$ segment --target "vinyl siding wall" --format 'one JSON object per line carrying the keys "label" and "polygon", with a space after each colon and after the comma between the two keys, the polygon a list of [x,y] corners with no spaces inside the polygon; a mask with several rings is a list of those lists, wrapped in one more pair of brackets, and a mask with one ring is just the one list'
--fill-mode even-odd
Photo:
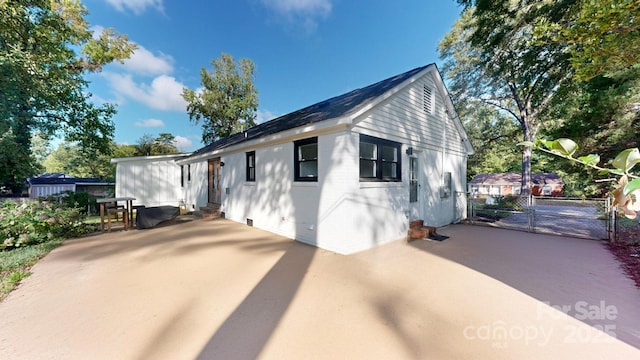
{"label": "vinyl siding wall", "polygon": [[[393,96],[364,114],[354,122],[354,131],[365,134],[395,141],[403,144],[402,166],[403,170],[403,186],[399,191],[395,184],[389,184],[390,199],[402,198],[402,209],[410,220],[419,218],[425,220],[425,225],[442,226],[459,219],[458,214],[466,214],[465,203],[456,203],[456,193],[464,192],[466,187],[466,149],[459,131],[453,120],[446,111],[445,101],[431,73],[428,73]],[[419,205],[414,212],[408,202],[408,181],[409,157],[403,153],[407,147],[412,147],[419,164]],[[443,184],[445,172],[450,172],[452,177],[450,197],[441,197],[440,189]],[[432,100],[430,113],[424,110],[424,86],[431,89]],[[380,204],[382,208],[391,209],[386,216],[393,216],[399,206],[397,199]]]}
{"label": "vinyl siding wall", "polygon": [[138,160],[132,160],[118,163],[116,171],[116,197],[135,197],[134,205],[144,205],[148,207],[165,205],[178,206],[181,197],[180,188],[180,168],[173,159],[169,160],[151,160],[142,159]]}
{"label": "vinyl siding wall", "polygon": [[[208,202],[208,164],[207,160],[182,165],[184,169],[184,187],[180,189],[180,180],[178,176],[177,186],[180,191],[182,199],[185,199],[187,210],[192,211],[198,210],[202,206],[206,206]],[[191,174],[189,179],[189,170]],[[179,175],[180,173],[180,169],[178,169]]]}

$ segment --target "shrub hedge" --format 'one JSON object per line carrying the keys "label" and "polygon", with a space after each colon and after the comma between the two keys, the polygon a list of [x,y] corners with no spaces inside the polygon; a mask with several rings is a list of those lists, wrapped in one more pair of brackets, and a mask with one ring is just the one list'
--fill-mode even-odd
{"label": "shrub hedge", "polygon": [[86,216],[81,209],[54,202],[44,201],[25,202],[20,204],[10,201],[0,202],[0,249],[8,250],[12,248],[42,243],[47,241],[75,237],[93,231],[93,227],[84,223]]}

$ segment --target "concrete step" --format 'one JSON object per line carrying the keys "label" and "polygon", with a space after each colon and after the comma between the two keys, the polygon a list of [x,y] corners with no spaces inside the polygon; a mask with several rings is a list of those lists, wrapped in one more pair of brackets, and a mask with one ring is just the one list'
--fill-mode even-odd
{"label": "concrete step", "polygon": [[207,219],[220,217],[220,204],[212,204],[210,203],[205,206],[199,207],[199,210],[193,212],[193,215],[201,219]]}
{"label": "concrete step", "polygon": [[192,215],[199,219],[211,219],[220,217],[220,212],[204,212],[199,210],[192,212]]}

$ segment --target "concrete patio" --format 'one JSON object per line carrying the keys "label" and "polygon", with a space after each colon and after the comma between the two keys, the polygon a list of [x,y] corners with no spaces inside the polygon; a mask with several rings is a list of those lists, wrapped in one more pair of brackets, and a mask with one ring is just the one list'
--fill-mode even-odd
{"label": "concrete patio", "polygon": [[600,242],[488,228],[457,225],[438,230],[451,238],[445,241],[396,242],[350,256],[341,256],[226,220],[204,220],[142,231],[117,232],[68,241],[36,265],[30,278],[0,304],[0,358],[7,359],[282,359],[323,358],[443,359],[460,358],[522,359],[547,358],[640,358],[640,291],[622,273],[614,259]]}

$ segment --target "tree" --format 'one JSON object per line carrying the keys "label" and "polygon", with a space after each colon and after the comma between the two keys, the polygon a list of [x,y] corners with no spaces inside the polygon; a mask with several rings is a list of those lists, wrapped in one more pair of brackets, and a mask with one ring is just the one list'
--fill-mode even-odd
{"label": "tree", "polygon": [[[639,147],[640,143],[637,135],[640,130],[640,60],[640,3],[636,0],[601,0],[599,1],[582,1],[563,17],[554,22],[548,21],[538,22],[535,33],[536,43],[559,43],[567,47],[575,74],[571,93],[562,97],[562,106],[555,107],[553,115],[558,121],[545,131],[547,138],[570,138],[578,141],[583,151],[591,153],[598,153],[603,163],[613,161],[617,155],[625,149]],[[597,184],[601,193],[607,192],[607,184],[602,182]]]}
{"label": "tree", "polygon": [[175,136],[170,133],[160,133],[158,137],[154,138],[151,134],[145,134],[140,138],[135,146],[135,151],[134,156],[148,156],[172,154],[176,154],[180,152],[175,144]]}
{"label": "tree", "polygon": [[544,21],[539,24],[536,33],[539,42],[560,43],[567,45],[576,74],[576,79],[586,81],[600,75],[612,74],[626,69],[640,62],[640,2],[636,0],[601,0],[597,1],[581,1],[579,9],[568,17],[555,22]]}
{"label": "tree", "polygon": [[121,61],[129,56],[136,47],[123,36],[108,28],[94,39],[85,18],[88,10],[79,0],[17,0],[13,1],[0,1],[0,126],[11,134],[3,138],[4,145],[12,144],[12,156],[0,160],[0,183],[15,188],[21,187],[26,175],[33,175],[36,161],[32,155],[31,136],[34,131],[50,136],[62,133],[67,141],[77,143],[88,158],[95,159],[109,151],[114,128],[111,118],[116,110],[109,104],[98,106],[90,102],[90,95],[86,90],[88,83],[84,77],[85,73],[99,71],[103,65],[113,61]]}
{"label": "tree", "polygon": [[[79,144],[63,142],[45,158],[42,164],[46,172],[53,173],[62,173],[77,177],[96,177],[102,179],[115,179],[115,165],[111,164],[111,155],[103,154],[97,157],[86,157]],[[110,154],[117,153],[118,149],[121,145],[117,145],[113,142],[110,142]]]}
{"label": "tree", "polygon": [[[486,49],[493,49],[496,44],[506,44],[517,50],[517,42],[513,41],[515,34],[527,40],[525,45],[537,50],[543,57],[532,62],[522,62],[523,69],[529,70],[532,65],[547,64],[565,73],[549,83],[550,87],[541,89],[551,96],[547,102],[538,103],[533,109],[542,110],[538,115],[536,134],[546,138],[577,138],[587,153],[598,153],[602,163],[614,163],[618,154],[629,148],[637,148],[640,144],[636,134],[640,131],[640,72],[638,44],[640,39],[640,2],[624,0],[580,1],[573,0],[547,1],[518,1],[460,0],[473,14],[457,34],[451,30],[449,44],[457,44],[441,48],[451,61],[448,65],[458,79],[466,80],[474,90],[484,83],[476,79],[486,73],[486,64],[493,71],[501,70],[502,60],[499,52],[495,56],[498,63],[484,63],[491,54]],[[603,195],[608,189],[607,183],[593,181],[598,174],[581,172],[579,164],[568,160],[552,160],[545,152],[536,155],[536,168],[560,172],[567,185],[582,194]],[[469,93],[462,92],[461,99],[469,99]],[[513,28],[512,23],[521,24]]]}
{"label": "tree", "polygon": [[520,169],[521,159],[514,150],[517,143],[517,136],[519,129],[509,117],[501,112],[496,108],[476,101],[465,103],[457,103],[458,113],[463,120],[465,128],[475,151],[468,159],[467,170],[468,181],[479,174],[486,173],[516,172]]}
{"label": "tree", "polygon": [[20,144],[12,129],[7,125],[0,122],[0,188],[6,187],[11,190],[13,194],[20,194],[25,185],[25,180],[30,176],[38,172],[38,167],[30,156],[23,151],[20,151]]}
{"label": "tree", "polygon": [[192,90],[184,87],[182,95],[187,102],[187,111],[191,120],[196,124],[202,123],[203,132],[202,139],[203,143],[209,144],[220,138],[224,138],[247,129],[255,125],[256,113],[258,102],[257,90],[254,86],[254,63],[249,59],[242,59],[236,64],[231,55],[223,53],[220,58],[210,61],[214,69],[211,73],[203,67],[200,74],[203,90]]}
{"label": "tree", "polygon": [[155,139],[154,146],[154,152],[159,155],[164,154],[176,154],[180,152],[176,145],[175,136],[170,133],[159,133],[158,137]]}
{"label": "tree", "polygon": [[[451,80],[450,89],[456,101],[473,101],[498,108],[502,113],[511,116],[520,129],[523,141],[530,142],[535,138],[552,103],[571,77],[571,66],[564,45],[555,43],[533,43],[534,24],[544,18],[554,18],[567,9],[551,12],[549,3],[541,1],[521,1],[517,3],[505,0],[497,1],[480,0],[476,1],[461,0],[467,7],[452,29],[439,44],[440,56],[444,61],[444,75]],[[521,194],[529,194],[531,186],[531,147],[525,146],[522,151],[522,175]],[[562,1],[566,5],[571,1]]]}

